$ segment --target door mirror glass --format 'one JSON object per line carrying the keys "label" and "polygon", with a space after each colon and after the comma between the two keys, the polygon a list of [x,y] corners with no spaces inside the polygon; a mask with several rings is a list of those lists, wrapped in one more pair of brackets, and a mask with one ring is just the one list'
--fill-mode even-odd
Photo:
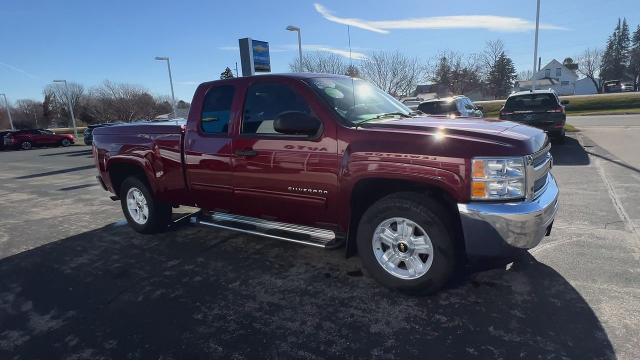
{"label": "door mirror glass", "polygon": [[295,111],[287,111],[279,114],[274,121],[274,130],[279,133],[290,135],[302,135],[313,136],[317,134],[321,126],[321,122],[318,119],[303,112]]}

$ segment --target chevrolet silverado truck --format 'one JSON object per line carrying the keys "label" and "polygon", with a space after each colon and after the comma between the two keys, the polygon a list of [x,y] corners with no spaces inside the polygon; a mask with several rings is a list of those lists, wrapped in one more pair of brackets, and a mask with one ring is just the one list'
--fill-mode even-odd
{"label": "chevrolet silverado truck", "polygon": [[119,200],[129,225],[140,233],[154,233],[166,229],[172,218],[172,208],[183,205],[201,209],[189,219],[192,223],[324,248],[346,247],[347,256],[358,254],[367,273],[386,287],[412,292],[433,293],[445,285],[453,273],[471,259],[511,258],[535,246],[550,232],[558,206],[558,187],[550,171],[552,164],[549,141],[543,130],[508,121],[465,118],[430,117],[414,112],[389,95],[365,81],[344,76],[305,73],[244,77],[203,83],[196,90],[187,121],[113,126],[94,129],[93,149],[99,182]]}

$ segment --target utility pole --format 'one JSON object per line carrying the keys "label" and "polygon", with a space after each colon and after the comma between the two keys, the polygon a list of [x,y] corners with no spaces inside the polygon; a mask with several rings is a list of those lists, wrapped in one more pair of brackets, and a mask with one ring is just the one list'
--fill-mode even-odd
{"label": "utility pole", "polygon": [[534,49],[533,70],[532,87],[532,91],[536,90],[536,76],[537,71],[536,71],[538,59],[538,39],[539,29],[540,7],[540,0],[537,0],[536,26],[535,31],[535,42]]}
{"label": "utility pole", "polygon": [[15,127],[14,127],[11,115],[8,101],[6,96],[3,92],[1,95],[4,97],[6,109],[8,117],[10,124],[11,130],[15,130]]}
{"label": "utility pole", "polygon": [[77,140],[78,139],[78,135],[77,130],[75,118],[72,104],[67,81],[65,80],[53,80],[54,83],[64,83],[65,85],[65,89],[67,100],[68,105],[72,121],[74,132],[74,136]]}

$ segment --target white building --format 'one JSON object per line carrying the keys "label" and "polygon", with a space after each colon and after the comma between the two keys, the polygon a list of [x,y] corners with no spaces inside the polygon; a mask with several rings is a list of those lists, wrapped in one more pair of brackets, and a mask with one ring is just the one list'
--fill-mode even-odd
{"label": "white building", "polygon": [[569,69],[557,60],[554,59],[534,75],[532,79],[523,81],[516,81],[514,89],[516,91],[530,90],[534,79],[536,79],[536,89],[553,89],[559,95],[592,94],[598,93],[589,79],[579,79],[575,71]]}

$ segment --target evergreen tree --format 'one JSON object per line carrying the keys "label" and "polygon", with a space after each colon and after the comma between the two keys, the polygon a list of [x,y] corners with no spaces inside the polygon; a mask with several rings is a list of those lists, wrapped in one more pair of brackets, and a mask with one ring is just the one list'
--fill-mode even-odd
{"label": "evergreen tree", "polygon": [[220,79],[227,79],[234,78],[234,76],[232,70],[228,67],[226,67],[224,71],[220,74]]}
{"label": "evergreen tree", "polygon": [[640,25],[638,25],[637,29],[634,31],[631,42],[630,56],[629,73],[634,82],[635,87],[636,91],[640,89]]}
{"label": "evergreen tree", "polygon": [[503,52],[502,52],[494,63],[489,72],[487,80],[489,88],[490,88],[495,98],[505,98],[510,93],[513,86],[513,82],[517,78],[516,71],[513,61]]}
{"label": "evergreen tree", "polygon": [[627,74],[629,63],[630,41],[630,35],[628,25],[626,19],[622,20],[619,19],[616,27],[614,31],[607,41],[607,45],[603,54],[600,72],[600,76],[602,80],[622,80],[628,78]]}

